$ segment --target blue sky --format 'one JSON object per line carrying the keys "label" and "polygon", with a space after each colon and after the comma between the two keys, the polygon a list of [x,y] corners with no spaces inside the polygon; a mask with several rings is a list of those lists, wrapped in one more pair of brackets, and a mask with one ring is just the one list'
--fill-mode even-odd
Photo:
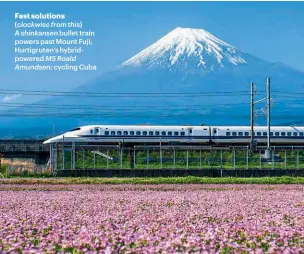
{"label": "blue sky", "polygon": [[[176,27],[183,27],[202,28],[212,33],[221,39],[245,52],[271,62],[279,61],[304,72],[304,2],[18,2],[0,2],[0,39],[1,43],[0,56],[0,88],[15,89],[68,90],[89,81],[106,71],[112,70],[117,65],[157,40]],[[81,62],[96,64],[99,70],[95,72],[76,72],[54,73],[47,72],[33,73],[17,72],[13,71],[14,31],[13,23],[15,12],[26,13],[65,13],[68,20],[81,20],[85,28],[95,31],[94,45],[81,56]]]}

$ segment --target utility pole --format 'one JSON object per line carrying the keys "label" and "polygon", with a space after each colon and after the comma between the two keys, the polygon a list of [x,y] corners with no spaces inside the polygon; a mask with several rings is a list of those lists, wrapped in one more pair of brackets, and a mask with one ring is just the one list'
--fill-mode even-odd
{"label": "utility pole", "polygon": [[268,160],[273,157],[271,149],[271,142],[270,144],[271,134],[270,130],[271,122],[271,113],[270,109],[271,105],[270,86],[270,79],[271,78],[267,77],[266,88],[266,97],[259,100],[255,102],[254,99],[254,85],[252,81],[251,84],[251,133],[250,148],[253,149],[257,146],[254,140],[254,133],[253,129],[254,125],[254,105],[261,102],[266,101],[266,105],[267,107],[266,111],[267,117],[267,148],[266,148],[264,157],[267,161]]}
{"label": "utility pole", "polygon": [[254,133],[253,129],[254,125],[254,84],[255,83],[251,82],[251,133],[250,131],[251,138],[250,145],[251,149],[253,148],[254,144]]}
{"label": "utility pole", "polygon": [[270,127],[271,123],[270,118],[271,117],[270,112],[271,103],[270,90],[270,79],[268,76],[267,79],[266,89],[267,93],[267,125],[268,129],[267,140],[267,150],[270,150]]}
{"label": "utility pole", "polygon": [[267,148],[265,154],[270,154],[270,108],[271,104],[270,89],[270,79],[271,78],[267,77],[266,92],[266,97],[259,100],[255,102],[254,99],[254,95],[255,93],[254,89],[254,84],[255,83],[251,82],[251,135],[250,146],[252,150],[256,145],[254,139],[254,129],[253,131],[254,125],[254,105],[264,101],[266,101],[267,107],[267,125],[268,129],[267,140]]}

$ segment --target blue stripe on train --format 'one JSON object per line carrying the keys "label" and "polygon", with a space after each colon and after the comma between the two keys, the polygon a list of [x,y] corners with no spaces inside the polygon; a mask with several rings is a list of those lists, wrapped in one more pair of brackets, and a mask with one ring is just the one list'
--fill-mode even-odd
{"label": "blue stripe on train", "polygon": [[[206,139],[210,140],[210,136],[141,136],[143,135],[138,136],[134,135],[134,136],[125,135],[117,136],[94,135],[81,135],[80,137],[92,138],[107,139],[135,139],[139,138],[144,139],[161,139],[159,138],[168,139]],[[211,139],[215,140],[218,139],[250,139],[250,136],[213,136]],[[304,141],[304,136],[271,136],[271,139],[303,139]],[[258,139],[267,139],[267,136],[256,136],[253,138]]]}

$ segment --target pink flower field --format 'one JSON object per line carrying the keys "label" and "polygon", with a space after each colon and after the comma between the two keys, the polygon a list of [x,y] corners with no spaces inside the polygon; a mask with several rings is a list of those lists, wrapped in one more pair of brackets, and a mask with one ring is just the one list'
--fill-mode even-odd
{"label": "pink flower field", "polygon": [[62,253],[66,252],[77,253],[303,253],[304,245],[304,186],[298,185],[139,185],[16,185],[4,184],[0,186],[0,253]]}

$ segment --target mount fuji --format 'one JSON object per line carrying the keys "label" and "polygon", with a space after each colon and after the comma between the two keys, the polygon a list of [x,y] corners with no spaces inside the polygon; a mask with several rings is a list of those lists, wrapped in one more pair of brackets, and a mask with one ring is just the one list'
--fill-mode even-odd
{"label": "mount fuji", "polygon": [[211,71],[218,70],[219,68],[235,66],[247,64],[246,58],[245,54],[206,31],[201,29],[182,28],[178,27],[156,42],[120,65],[120,67],[141,67],[146,68],[161,67],[170,69],[176,67],[183,69],[196,68],[202,70],[207,70]]}
{"label": "mount fuji", "polygon": [[[301,123],[297,117],[292,118],[291,114],[302,114],[301,106],[291,108],[291,102],[295,105],[301,102],[278,96],[287,92],[303,92],[304,73],[281,63],[270,63],[240,50],[202,29],[182,28],[178,27],[169,33],[118,66],[112,71],[104,74],[88,83],[78,87],[72,92],[82,92],[90,94],[103,94],[99,96],[94,96],[49,98],[41,103],[55,106],[65,104],[76,106],[80,108],[73,113],[82,112],[81,116],[68,119],[48,117],[37,120],[29,119],[23,119],[18,121],[26,121],[31,130],[44,129],[44,134],[50,134],[52,130],[52,123],[55,123],[57,131],[66,131],[66,129],[85,124],[190,124],[223,125],[249,125],[250,117],[250,82],[254,81],[257,91],[256,99],[265,97],[265,89],[266,77],[271,77],[272,90],[278,92],[273,94],[277,107],[273,107],[273,124],[294,124]],[[264,125],[265,119],[259,116],[256,123]],[[73,114],[70,109],[61,108],[61,112]],[[92,109],[84,112],[81,107],[86,105]],[[39,110],[45,112],[45,108]]]}
{"label": "mount fuji", "polygon": [[304,73],[287,66],[282,63],[270,63],[240,50],[216,37],[210,33],[202,29],[182,28],[178,27],[151,45],[121,64],[114,70],[101,76],[95,80],[79,87],[74,91],[109,92],[117,93],[122,92],[140,92],[145,93],[149,92],[170,93],[195,93],[228,91],[232,92],[243,91],[250,91],[249,86],[250,82],[254,81],[259,90],[264,90],[266,77],[270,76],[276,89],[282,92],[286,91],[290,91],[290,85],[297,89],[302,90],[303,75]]}

